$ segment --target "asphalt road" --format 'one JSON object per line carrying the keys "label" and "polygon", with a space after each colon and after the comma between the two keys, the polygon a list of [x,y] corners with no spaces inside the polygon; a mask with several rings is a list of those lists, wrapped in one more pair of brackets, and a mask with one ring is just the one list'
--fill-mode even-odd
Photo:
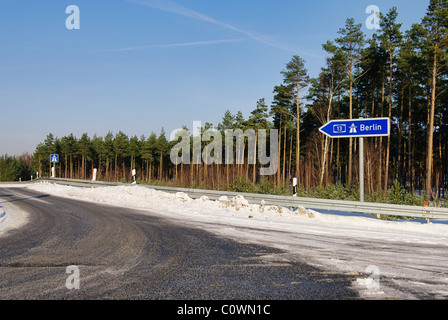
{"label": "asphalt road", "polygon": [[[30,214],[30,222],[23,227],[0,238],[0,299],[106,299],[221,300],[226,299],[249,300],[270,299],[295,300],[358,299],[358,294],[349,287],[354,280],[353,276],[330,273],[310,266],[297,255],[285,260],[285,253],[280,250],[266,246],[241,243],[183,223],[179,220],[173,220],[156,215],[141,214],[136,210],[96,204],[51,196],[20,188],[0,188],[0,203],[17,206]],[[79,271],[79,289],[67,287],[67,279],[74,285],[72,269],[66,270],[70,266],[76,266]]]}

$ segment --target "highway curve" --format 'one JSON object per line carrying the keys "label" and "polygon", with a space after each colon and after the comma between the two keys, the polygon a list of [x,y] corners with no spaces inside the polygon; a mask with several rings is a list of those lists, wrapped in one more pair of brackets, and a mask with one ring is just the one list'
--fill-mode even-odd
{"label": "highway curve", "polygon": [[[114,299],[213,300],[232,299],[247,300],[270,299],[294,300],[313,299],[358,299],[358,294],[349,287],[354,280],[350,275],[330,274],[310,266],[299,259],[275,261],[272,257],[282,253],[280,249],[237,242],[185,224],[178,220],[172,220],[157,215],[141,214],[138,210],[122,208],[79,201],[43,194],[23,188],[0,188],[0,203],[15,206],[29,213],[30,221],[25,226],[0,237],[0,299]],[[74,274],[66,272],[68,266],[77,266],[79,273],[79,288],[68,289],[65,281]],[[268,264],[263,257],[270,257]]]}

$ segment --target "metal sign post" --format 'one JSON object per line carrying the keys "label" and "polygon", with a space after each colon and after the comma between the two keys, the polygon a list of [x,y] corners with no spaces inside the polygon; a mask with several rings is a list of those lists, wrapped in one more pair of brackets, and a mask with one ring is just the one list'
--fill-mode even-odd
{"label": "metal sign post", "polygon": [[364,202],[364,180],[365,182],[364,175],[364,138],[360,136],[359,141],[359,195],[360,199],[358,199],[362,202]]}
{"label": "metal sign post", "polygon": [[367,119],[361,118],[359,119],[337,120],[332,120],[320,128],[319,129],[320,132],[332,138],[359,138],[359,193],[360,201],[364,203],[364,137],[390,136],[390,118],[375,118]]}

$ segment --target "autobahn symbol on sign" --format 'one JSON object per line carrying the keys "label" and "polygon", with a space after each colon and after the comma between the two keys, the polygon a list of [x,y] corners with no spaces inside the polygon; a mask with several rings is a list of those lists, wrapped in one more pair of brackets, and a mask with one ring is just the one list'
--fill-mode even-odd
{"label": "autobahn symbol on sign", "polygon": [[333,138],[347,138],[387,136],[391,135],[390,134],[390,118],[373,118],[369,119],[361,119],[339,120],[333,120],[329,122],[320,128],[319,127],[319,131]]}
{"label": "autobahn symbol on sign", "polygon": [[53,163],[58,163],[59,161],[59,155],[57,154],[51,154],[50,157],[50,162]]}

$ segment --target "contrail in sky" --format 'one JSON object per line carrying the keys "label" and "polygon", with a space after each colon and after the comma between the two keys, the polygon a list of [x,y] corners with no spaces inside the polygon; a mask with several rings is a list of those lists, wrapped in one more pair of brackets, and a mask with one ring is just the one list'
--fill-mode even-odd
{"label": "contrail in sky", "polygon": [[229,24],[218,21],[210,17],[193,10],[189,9],[171,1],[167,0],[128,0],[126,1],[154,8],[160,10],[173,13],[206,22],[220,26],[225,28],[245,35],[257,41],[266,42],[262,38],[246,30],[240,29]]}
{"label": "contrail in sky", "polygon": [[316,54],[296,46],[292,46],[287,44],[283,44],[273,39],[273,37],[269,36],[258,35],[250,31],[239,28],[224,22],[219,21],[204,14],[188,8],[169,0],[125,0],[129,2],[163,11],[172,13],[216,25],[235,32],[245,35],[251,39],[271,47],[282,50],[292,52],[298,52],[303,55],[315,58],[323,59],[322,54]]}
{"label": "contrail in sky", "polygon": [[164,44],[152,45],[142,46],[138,46],[122,48],[106,50],[101,51],[104,52],[112,52],[129,51],[145,49],[152,48],[167,48],[184,47],[195,46],[208,45],[212,45],[224,43],[229,43],[241,41],[244,39],[225,39],[223,40],[214,40],[206,41],[186,42],[182,43]]}
{"label": "contrail in sky", "polygon": [[296,51],[302,51],[302,54],[313,57],[321,58],[323,56],[310,53],[305,53],[303,50],[286,45],[275,43],[266,36],[257,35],[253,32],[238,28],[232,25],[220,21],[191,9],[185,7],[169,0],[125,0],[129,2],[168,12],[213,24],[237,32],[246,36],[265,45],[279,49],[293,52]]}

